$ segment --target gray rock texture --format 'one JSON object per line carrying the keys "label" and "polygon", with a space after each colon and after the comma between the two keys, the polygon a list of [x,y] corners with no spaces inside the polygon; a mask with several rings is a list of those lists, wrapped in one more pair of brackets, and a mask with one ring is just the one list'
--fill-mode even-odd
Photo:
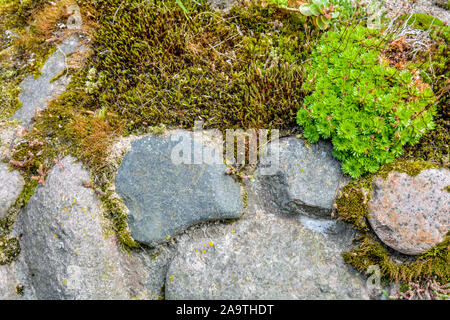
{"label": "gray rock texture", "polygon": [[7,214],[8,210],[20,194],[25,183],[22,177],[19,172],[15,171],[9,172],[9,166],[3,163],[0,163],[0,219],[4,219]]}
{"label": "gray rock texture", "polygon": [[15,290],[16,285],[15,278],[12,268],[10,265],[0,265],[0,300],[15,300],[19,298]]}
{"label": "gray rock texture", "polygon": [[166,292],[166,299],[365,299],[369,297],[364,280],[344,262],[341,256],[342,251],[350,248],[354,233],[349,227],[332,220],[318,220],[299,215],[295,216],[281,215],[261,206],[263,202],[257,195],[264,193],[255,183],[248,192],[248,207],[242,218],[232,224],[200,227],[177,238],[177,251],[167,273]]}
{"label": "gray rock texture", "polygon": [[234,6],[232,5],[234,5],[240,1],[237,0],[209,0],[209,4],[211,7],[212,8],[216,10],[228,10]]}
{"label": "gray rock texture", "polygon": [[415,255],[422,253],[445,239],[446,234],[450,229],[450,194],[445,188],[450,185],[450,171],[445,169],[430,169],[422,171],[417,177],[412,177],[405,173],[391,172],[386,180],[377,177],[373,184],[373,191],[369,205],[369,221],[374,231],[383,242],[392,248],[404,254]]}
{"label": "gray rock texture", "polygon": [[[22,122],[24,126],[28,126],[31,122],[36,112],[45,109],[50,101],[63,92],[70,81],[70,76],[62,74],[66,68],[67,64],[67,57],[77,49],[79,45],[79,41],[76,36],[72,36],[64,41],[58,46],[58,50],[46,61],[41,71],[41,75],[36,79],[31,75],[24,79],[20,85],[21,91],[19,95],[19,99],[23,106],[16,112],[12,118]],[[58,77],[57,80],[53,78]]]}
{"label": "gray rock texture", "polygon": [[[270,153],[271,144],[263,151],[260,166],[256,172],[264,188],[284,211],[289,214],[298,213],[309,216],[330,217],[331,212],[336,194],[345,184],[347,180],[343,175],[340,163],[332,155],[332,144],[322,141],[315,144],[307,145],[304,140],[293,137],[279,139],[279,164],[277,165]],[[262,168],[271,167],[272,175],[264,175]]]}
{"label": "gray rock texture", "polygon": [[94,192],[81,184],[83,180],[89,181],[89,173],[71,158],[67,157],[49,173],[45,186],[39,186],[27,206],[26,210],[21,213],[17,222],[16,233],[20,234],[21,258],[27,270],[29,283],[25,290],[33,292],[36,299],[121,299],[153,297],[158,295],[162,284],[158,284],[158,276],[150,277],[148,273],[157,272],[151,269],[152,265],[158,266],[156,261],[145,261],[144,253],[128,254],[120,250],[114,235],[104,231],[109,230],[102,219],[100,204]]}
{"label": "gray rock texture", "polygon": [[[116,178],[116,191],[123,199],[125,204],[129,210],[129,224],[133,238],[138,241],[149,245],[153,245],[166,241],[176,234],[195,224],[212,220],[237,218],[241,216],[243,206],[239,184],[235,182],[231,176],[226,175],[227,168],[222,162],[214,164],[188,164],[182,163],[176,164],[171,160],[172,152],[180,142],[186,143],[191,147],[194,140],[190,133],[185,133],[182,140],[172,141],[171,136],[147,136],[133,142],[131,150],[124,157]],[[204,145],[204,151],[213,151],[211,147]],[[192,147],[191,159],[194,160],[194,152]]]}

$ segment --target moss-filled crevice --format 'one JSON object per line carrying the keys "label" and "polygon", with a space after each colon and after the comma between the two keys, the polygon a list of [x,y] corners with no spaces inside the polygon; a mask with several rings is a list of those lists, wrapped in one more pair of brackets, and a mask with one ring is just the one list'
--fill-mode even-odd
{"label": "moss-filled crevice", "polygon": [[59,29],[58,24],[63,22],[67,19],[66,8],[68,4],[77,3],[73,0],[59,0],[54,3],[40,0],[28,0],[24,1],[12,0],[0,4],[0,111],[0,120],[9,119],[21,106],[18,97],[20,92],[19,83],[27,76],[32,74],[38,78],[42,66],[47,59],[56,49],[55,43],[61,42],[60,35],[55,36]]}
{"label": "moss-filled crevice", "polygon": [[0,236],[0,265],[10,264],[12,262],[16,260],[20,252],[20,247],[18,239],[13,237],[5,236],[4,237]]}
{"label": "moss-filled crevice", "polygon": [[367,234],[356,240],[358,247],[350,252],[345,252],[343,255],[345,261],[353,266],[358,270],[365,273],[371,265],[375,265],[379,266],[381,274],[383,280],[390,282],[394,281],[406,283],[412,281],[420,281],[432,278],[443,284],[450,282],[450,266],[449,261],[450,237],[448,234],[445,240],[428,251],[420,255],[412,261],[397,262],[387,248],[372,234]]}

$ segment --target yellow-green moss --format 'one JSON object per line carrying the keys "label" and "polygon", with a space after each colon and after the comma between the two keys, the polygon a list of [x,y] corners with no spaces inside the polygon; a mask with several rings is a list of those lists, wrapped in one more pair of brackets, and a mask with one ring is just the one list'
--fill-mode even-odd
{"label": "yellow-green moss", "polygon": [[18,256],[20,252],[20,247],[18,239],[16,238],[6,236],[4,237],[0,237],[0,265],[10,264],[12,262],[17,259]]}
{"label": "yellow-green moss", "polygon": [[423,280],[431,277],[435,278],[442,283],[448,283],[450,280],[450,258],[449,254],[450,250],[450,236],[447,235],[445,240],[431,249],[417,257],[413,262],[395,262],[392,258],[387,248],[381,244],[379,240],[371,234],[365,234],[363,237],[357,240],[358,247],[350,252],[345,252],[343,255],[345,261],[353,266],[358,270],[365,273],[370,265],[377,265],[380,269],[382,278],[387,281],[398,281],[402,282],[417,281]]}
{"label": "yellow-green moss", "polygon": [[124,249],[130,249],[139,247],[139,245],[132,237],[129,230],[127,220],[128,222],[128,215],[124,212],[123,207],[119,202],[120,200],[113,198],[111,192],[107,192],[101,199],[103,205],[109,217],[113,223],[113,228],[120,243]]}

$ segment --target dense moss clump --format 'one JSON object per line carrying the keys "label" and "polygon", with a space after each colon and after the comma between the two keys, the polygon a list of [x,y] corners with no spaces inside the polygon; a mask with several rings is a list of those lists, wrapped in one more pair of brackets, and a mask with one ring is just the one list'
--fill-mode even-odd
{"label": "dense moss clump", "polygon": [[378,265],[383,279],[387,281],[418,281],[433,277],[442,283],[447,283],[450,279],[450,238],[448,234],[445,240],[425,253],[411,259],[402,261],[394,257],[393,251],[381,243],[370,228],[367,218],[369,211],[368,203],[371,197],[373,180],[377,177],[386,179],[390,172],[394,171],[406,173],[412,176],[416,176],[425,169],[437,168],[437,164],[419,161],[396,161],[381,168],[379,172],[352,181],[344,187],[336,201],[338,215],[340,219],[355,226],[361,232],[361,236],[355,240],[358,245],[353,251],[343,253],[344,260],[355,267],[358,271],[366,272],[371,265]]}
{"label": "dense moss clump", "polygon": [[[428,15],[423,13],[413,13],[415,14],[410,14],[400,15],[399,19],[406,22],[407,20],[408,25],[412,26],[414,28],[424,30],[430,30],[433,26],[442,27],[446,27],[445,23],[443,22],[439,19],[433,16]],[[449,31],[445,31],[443,32],[447,32]]]}
{"label": "dense moss clump", "polygon": [[100,28],[95,36],[93,65],[98,76],[98,84],[93,92],[99,100],[95,107],[103,107],[127,120],[126,128],[129,132],[143,126],[161,124],[192,127],[195,120],[204,119],[206,127],[227,128],[285,128],[293,124],[296,109],[302,100],[301,87],[303,77],[301,65],[310,49],[311,35],[304,30],[304,18],[300,15],[272,6],[263,7],[256,5],[245,7],[235,7],[228,13],[212,11],[204,1],[190,3],[188,18],[175,1],[155,1],[151,2],[133,1],[121,2],[106,0],[98,2]]}

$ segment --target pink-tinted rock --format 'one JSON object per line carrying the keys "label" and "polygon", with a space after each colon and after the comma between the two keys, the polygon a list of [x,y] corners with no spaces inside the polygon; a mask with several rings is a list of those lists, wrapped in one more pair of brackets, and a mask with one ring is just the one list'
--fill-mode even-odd
{"label": "pink-tinted rock", "polygon": [[369,206],[369,221],[375,233],[385,244],[402,253],[412,255],[416,255],[426,251],[443,240],[450,227],[450,194],[445,188],[450,185],[450,171],[445,169],[431,169],[423,171],[414,178],[405,173],[391,172],[386,180],[377,177],[373,184],[373,191]]}

